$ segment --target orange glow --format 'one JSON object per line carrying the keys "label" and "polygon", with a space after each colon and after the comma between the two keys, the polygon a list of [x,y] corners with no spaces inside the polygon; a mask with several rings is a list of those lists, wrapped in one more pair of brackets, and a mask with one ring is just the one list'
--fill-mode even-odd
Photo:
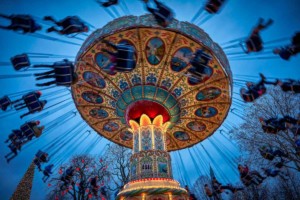
{"label": "orange glow", "polygon": [[163,122],[163,116],[161,115],[159,115],[155,117],[153,121],[153,125],[158,126],[162,126]]}
{"label": "orange glow", "polygon": [[130,120],[129,123],[130,125],[132,130],[134,131],[138,130],[139,126],[139,125],[136,121],[132,120]]}
{"label": "orange glow", "polygon": [[141,118],[140,119],[140,126],[146,126],[151,125],[151,120],[146,114],[142,114]]}

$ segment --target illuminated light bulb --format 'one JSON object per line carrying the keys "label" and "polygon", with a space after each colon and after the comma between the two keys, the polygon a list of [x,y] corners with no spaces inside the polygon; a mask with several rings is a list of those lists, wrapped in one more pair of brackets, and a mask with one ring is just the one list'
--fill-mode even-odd
{"label": "illuminated light bulb", "polygon": [[129,123],[131,127],[131,128],[133,131],[133,132],[139,129],[139,125],[136,121],[132,120],[130,120]]}
{"label": "illuminated light bulb", "polygon": [[163,124],[163,128],[164,132],[166,132],[171,123],[169,122],[165,122],[167,123]]}
{"label": "illuminated light bulb", "polygon": [[143,114],[140,119],[140,126],[146,126],[151,125],[151,119],[145,114]]}
{"label": "illuminated light bulb", "polygon": [[153,121],[153,125],[158,126],[162,126],[163,124],[163,116],[161,115],[159,115],[155,117]]}

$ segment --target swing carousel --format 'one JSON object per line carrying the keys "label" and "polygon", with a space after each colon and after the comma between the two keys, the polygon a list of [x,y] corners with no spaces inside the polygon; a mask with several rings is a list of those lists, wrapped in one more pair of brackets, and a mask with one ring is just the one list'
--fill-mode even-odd
{"label": "swing carousel", "polygon": [[[83,119],[100,135],[115,143],[133,149],[133,154],[131,158],[130,175],[130,180],[118,194],[117,199],[152,199],[158,197],[162,199],[188,199],[187,191],[180,186],[178,182],[173,179],[170,156],[168,152],[190,147],[204,140],[215,132],[220,127],[227,115],[232,102],[232,77],[228,61],[223,51],[219,45],[213,42],[203,30],[191,23],[178,21],[174,19],[168,27],[163,28],[157,24],[153,15],[144,15],[139,17],[133,16],[121,17],[110,22],[102,28],[95,31],[88,37],[77,54],[76,61],[76,71],[78,75],[79,83],[72,86],[72,95],[76,106]],[[107,70],[112,64],[107,53],[102,50],[108,48],[104,40],[117,44],[131,44],[135,49],[136,68],[128,73],[111,72]],[[200,48],[212,57],[207,69],[203,73],[201,77],[197,79],[188,75],[187,71],[194,52]]]}

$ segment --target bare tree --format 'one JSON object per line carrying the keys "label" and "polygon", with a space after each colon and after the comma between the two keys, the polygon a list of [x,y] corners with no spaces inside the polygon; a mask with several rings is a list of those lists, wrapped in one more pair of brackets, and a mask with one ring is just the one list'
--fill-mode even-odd
{"label": "bare tree", "polygon": [[259,164],[263,166],[270,163],[260,155],[259,150],[260,146],[270,146],[282,150],[288,154],[285,167],[296,169],[300,172],[300,156],[296,153],[295,134],[291,128],[286,131],[281,131],[276,134],[272,134],[264,133],[259,122],[259,117],[266,119],[283,116],[287,115],[296,118],[300,111],[300,96],[296,94],[283,92],[276,88],[268,90],[268,94],[255,101],[252,105],[244,110],[245,114],[243,118],[245,121],[239,127],[235,127],[231,132],[231,136],[237,141],[242,151],[245,155],[250,165],[253,163]]}
{"label": "bare tree", "polygon": [[[105,194],[104,186],[108,184],[109,178],[109,173],[107,169],[107,165],[105,163],[101,158],[97,158],[85,155],[78,155],[80,156],[75,156],[66,164],[62,165],[59,169],[59,173],[53,176],[48,185],[50,186],[51,191],[48,195],[48,199],[62,199],[85,200],[94,198],[102,197],[107,198],[108,194]],[[67,169],[70,169],[71,166],[74,171],[73,175],[69,177],[69,181],[68,182],[64,180],[66,173]],[[91,183],[91,179],[95,179],[95,184]]]}
{"label": "bare tree", "polygon": [[[238,195],[233,195],[232,199],[243,199],[247,200],[258,199],[272,199],[276,200],[281,199],[300,199],[299,192],[300,184],[299,180],[300,162],[300,157],[296,150],[295,139],[297,135],[296,128],[299,128],[299,124],[290,127],[285,131],[280,131],[275,134],[264,133],[259,118],[261,117],[265,119],[287,116],[297,118],[300,111],[300,96],[297,94],[283,92],[277,88],[268,88],[268,94],[262,97],[249,106],[245,108],[243,117],[244,121],[240,126],[234,127],[230,134],[237,142],[241,150],[242,157],[241,162],[248,165],[252,169],[256,169],[260,170],[261,167],[270,168],[275,168],[275,164],[283,161],[284,166],[281,170],[286,173],[285,178],[281,176],[265,179],[263,184],[258,187],[252,185],[243,191]],[[282,150],[288,155],[283,158],[276,158],[271,161],[264,158],[260,155],[259,148],[262,146],[267,146]]]}
{"label": "bare tree", "polygon": [[108,188],[112,191],[119,191],[125,184],[129,182],[129,178],[130,158],[132,154],[131,151],[132,150],[125,147],[115,144],[111,144],[106,151],[104,159],[110,173],[110,178],[112,182]]}

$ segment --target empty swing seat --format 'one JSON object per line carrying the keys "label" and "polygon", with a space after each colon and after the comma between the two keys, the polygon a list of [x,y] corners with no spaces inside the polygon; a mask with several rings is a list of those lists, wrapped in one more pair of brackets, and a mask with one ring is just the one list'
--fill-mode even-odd
{"label": "empty swing seat", "polygon": [[60,86],[70,86],[72,84],[73,80],[73,74],[72,67],[69,65],[56,65],[55,68],[55,74],[56,84]]}
{"label": "empty swing seat", "polygon": [[28,109],[30,113],[33,113],[37,111],[41,111],[43,108],[43,103],[42,105],[41,101],[40,101],[36,100],[38,101],[27,103],[29,104],[26,104]]}
{"label": "empty swing seat", "polygon": [[9,105],[11,105],[11,101],[9,97],[7,96],[3,96],[5,97],[0,98],[0,107],[3,111],[7,111],[6,110]]}
{"label": "empty swing seat", "polygon": [[34,102],[38,101],[39,98],[36,93],[32,92],[32,93],[27,94],[22,97],[22,98],[26,104],[26,105],[29,104],[33,103]]}
{"label": "empty swing seat", "polygon": [[30,62],[27,54],[20,54],[15,56],[10,59],[14,69],[17,71],[21,69],[30,67],[31,63]]}

